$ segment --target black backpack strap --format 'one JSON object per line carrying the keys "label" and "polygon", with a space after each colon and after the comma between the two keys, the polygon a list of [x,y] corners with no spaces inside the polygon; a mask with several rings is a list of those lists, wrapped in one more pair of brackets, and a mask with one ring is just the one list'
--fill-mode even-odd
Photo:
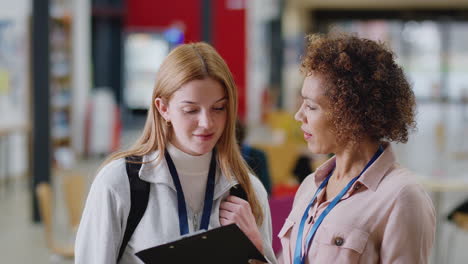
{"label": "black backpack strap", "polygon": [[144,181],[139,178],[139,171],[141,167],[142,157],[137,156],[125,157],[126,163],[126,170],[128,177],[130,185],[130,198],[131,204],[126,226],[121,246],[120,247],[117,262],[120,260],[127,245],[131,237],[139,223],[144,214],[146,210],[149,198],[150,185],[148,182]]}
{"label": "black backpack strap", "polygon": [[239,184],[237,184],[231,188],[230,191],[230,195],[236,196],[244,200],[248,201],[247,194],[243,187]]}

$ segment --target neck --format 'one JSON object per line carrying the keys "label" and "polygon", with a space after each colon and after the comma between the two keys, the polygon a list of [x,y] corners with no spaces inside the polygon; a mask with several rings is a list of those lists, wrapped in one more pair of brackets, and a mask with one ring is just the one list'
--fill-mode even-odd
{"label": "neck", "polygon": [[332,177],[336,181],[346,180],[351,179],[359,175],[359,174],[364,168],[367,164],[372,158],[379,148],[380,142],[372,141],[365,141],[359,144],[354,144],[343,149],[335,153],[336,157],[336,166]]}
{"label": "neck", "polygon": [[212,154],[212,151],[205,154],[196,156],[185,152],[176,146],[172,144],[168,144],[167,149],[176,167],[179,174],[190,175],[196,175],[200,174],[202,175],[206,175],[209,169],[210,162]]}

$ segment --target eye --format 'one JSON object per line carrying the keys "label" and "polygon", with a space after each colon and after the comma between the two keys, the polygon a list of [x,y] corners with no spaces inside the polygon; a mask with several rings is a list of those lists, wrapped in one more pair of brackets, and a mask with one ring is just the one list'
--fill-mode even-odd
{"label": "eye", "polygon": [[213,105],[212,109],[215,111],[224,111],[226,108],[226,103],[218,103],[217,105]]}
{"label": "eye", "polygon": [[218,107],[213,107],[213,110],[218,111],[224,111],[225,110],[225,106],[220,106]]}
{"label": "eye", "polygon": [[198,109],[190,108],[185,108],[181,110],[186,114],[193,114],[198,112]]}
{"label": "eye", "polygon": [[306,104],[306,108],[309,110],[316,110],[317,108],[313,106],[307,105]]}

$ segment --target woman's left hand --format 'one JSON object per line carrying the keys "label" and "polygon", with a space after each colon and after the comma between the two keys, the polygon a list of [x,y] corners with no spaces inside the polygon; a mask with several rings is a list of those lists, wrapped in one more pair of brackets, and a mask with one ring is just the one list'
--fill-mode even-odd
{"label": "woman's left hand", "polygon": [[226,198],[226,200],[221,203],[220,210],[220,222],[223,226],[235,223],[253,243],[259,251],[263,254],[263,242],[261,235],[259,231],[249,203],[241,198],[231,195]]}

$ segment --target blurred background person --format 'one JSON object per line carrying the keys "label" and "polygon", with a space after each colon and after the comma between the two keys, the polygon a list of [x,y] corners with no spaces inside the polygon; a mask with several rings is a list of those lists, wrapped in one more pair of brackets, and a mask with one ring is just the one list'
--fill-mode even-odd
{"label": "blurred background person", "polygon": [[271,182],[269,170],[268,160],[265,152],[250,145],[245,142],[246,132],[246,126],[238,119],[236,123],[236,138],[241,150],[241,153],[243,157],[256,176],[260,179],[266,190],[269,195],[271,194]]}

